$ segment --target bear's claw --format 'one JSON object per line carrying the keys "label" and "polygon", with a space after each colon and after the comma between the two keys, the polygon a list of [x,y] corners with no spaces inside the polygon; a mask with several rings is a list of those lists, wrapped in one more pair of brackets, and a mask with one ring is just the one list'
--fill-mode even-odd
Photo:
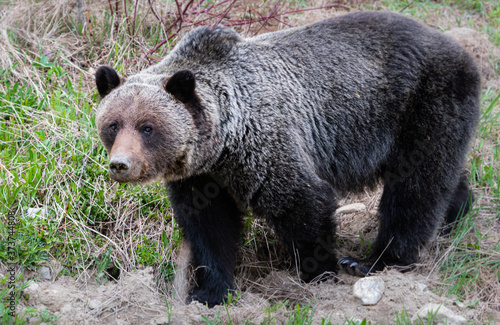
{"label": "bear's claw", "polygon": [[340,258],[338,262],[341,266],[347,273],[351,275],[360,277],[364,277],[370,273],[370,267],[360,264],[361,261],[355,258],[351,257],[342,257],[344,258]]}

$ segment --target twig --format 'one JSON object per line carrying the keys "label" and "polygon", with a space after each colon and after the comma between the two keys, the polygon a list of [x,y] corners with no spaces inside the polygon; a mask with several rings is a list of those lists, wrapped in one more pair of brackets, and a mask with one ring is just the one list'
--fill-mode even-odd
{"label": "twig", "polygon": [[[130,26],[130,22],[127,8],[126,1],[128,0],[123,0],[124,12],[126,18],[127,24],[127,30],[129,35],[131,35]],[[117,7],[118,5],[118,0],[117,1]]]}
{"label": "twig", "polygon": [[135,35],[136,18],[137,16],[137,9],[139,0],[136,0],[134,9],[133,22],[133,32],[132,36]]}
{"label": "twig", "polygon": [[111,15],[115,14],[114,13],[113,8],[111,2],[111,0],[108,0],[108,2],[110,10]]}
{"label": "twig", "polygon": [[212,25],[214,26],[219,25],[222,20],[223,20],[230,10],[237,0],[233,0],[224,12],[220,17],[219,21],[216,23]]}
{"label": "twig", "polygon": [[[311,8],[299,9],[281,12],[284,4],[283,0],[277,0],[274,5],[272,10],[269,14],[265,15],[257,10],[252,10],[253,17],[237,19],[232,19],[227,17],[238,0],[227,0],[215,1],[204,8],[201,7],[205,0],[191,0],[187,1],[175,0],[176,11],[168,11],[165,15],[174,17],[167,26],[165,17],[160,17],[153,7],[155,1],[148,0],[148,3],[156,19],[165,26],[165,32],[170,35],[146,52],[146,59],[151,63],[150,56],[165,44],[171,40],[176,36],[180,37],[180,32],[191,27],[203,25],[210,26],[221,25],[233,27],[243,26],[247,25],[249,31],[252,24],[258,23],[262,24],[254,34],[260,33],[264,27],[267,31],[267,24],[273,19],[279,23],[292,27],[294,26],[285,21],[280,17],[301,12],[324,9],[345,5],[356,0],[348,0],[341,3],[337,3]],[[229,4],[220,13],[214,13],[215,9],[225,4]],[[174,26],[177,26],[175,33],[173,30]],[[246,13],[241,10],[234,11]]]}
{"label": "twig", "polygon": [[183,14],[181,8],[181,6],[178,0],[175,0],[176,6],[177,6],[178,14],[178,19],[177,17],[179,24],[179,29],[181,28],[183,20]]}
{"label": "twig", "polygon": [[414,0],[412,1],[405,6],[405,7],[400,10],[400,14],[401,13],[412,5],[414,5],[412,4],[416,1]]}
{"label": "twig", "polygon": [[183,16],[187,13],[186,12],[188,9],[192,4],[194,0],[190,0],[187,4],[182,12],[182,16]]}
{"label": "twig", "polygon": [[266,20],[262,23],[260,28],[253,34],[256,35],[261,31],[261,30],[268,22],[272,15],[276,14],[277,10],[278,10],[278,6],[281,2],[281,0],[278,0],[275,4],[273,8],[273,9],[272,13],[268,16],[267,16]]}
{"label": "twig", "polygon": [[163,26],[164,24],[163,19],[159,16],[158,15],[154,9],[154,7],[151,1],[152,0],[148,0],[148,3],[151,10],[153,14]]}
{"label": "twig", "polygon": [[296,13],[308,11],[323,9],[328,9],[334,7],[340,6],[344,6],[352,2],[354,2],[357,0],[352,0],[341,3],[336,3],[334,4],[317,7],[300,9],[288,11],[277,15],[281,16]]}

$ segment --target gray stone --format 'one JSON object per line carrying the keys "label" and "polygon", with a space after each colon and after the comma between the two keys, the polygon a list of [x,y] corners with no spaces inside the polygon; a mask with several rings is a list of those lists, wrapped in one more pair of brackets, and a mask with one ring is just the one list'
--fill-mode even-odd
{"label": "gray stone", "polygon": [[71,304],[67,303],[69,304],[66,304],[61,308],[60,313],[63,314],[71,314],[73,312],[73,308]]}
{"label": "gray stone", "polygon": [[427,289],[427,285],[426,285],[422,283],[417,283],[415,286],[415,290],[416,288],[417,292],[422,293],[426,291]]}
{"label": "gray stone", "polygon": [[341,207],[336,210],[336,214],[346,214],[364,211],[366,210],[366,206],[362,203],[356,203],[347,205]]}
{"label": "gray stone", "polygon": [[43,278],[49,280],[51,279],[51,272],[49,268],[44,266],[40,268],[40,273]]}
{"label": "gray stone", "polygon": [[164,317],[157,318],[151,321],[150,324],[153,325],[157,325],[178,324],[182,324],[175,320],[170,320],[168,316],[162,316]]}
{"label": "gray stone", "polygon": [[46,219],[47,209],[46,207],[41,207],[43,208],[28,208],[26,211],[25,217],[28,219],[32,219],[36,218],[41,219]]}
{"label": "gray stone", "polygon": [[24,288],[24,293],[25,293],[31,296],[31,295],[35,295],[40,289],[40,287],[36,282],[32,282],[25,290]]}
{"label": "gray stone", "polygon": [[429,318],[434,319],[432,324],[441,325],[455,325],[466,324],[467,320],[462,316],[456,314],[451,310],[442,305],[438,304],[427,304],[416,313],[412,318],[412,323],[417,324],[421,324],[422,322],[425,324],[429,324]]}
{"label": "gray stone", "polygon": [[381,298],[385,290],[385,285],[383,280],[379,277],[374,276],[370,277],[363,278],[359,280],[354,284],[353,291],[354,296],[360,300],[363,305],[375,305]]}
{"label": "gray stone", "polygon": [[100,304],[101,305],[100,301],[96,300],[90,300],[88,303],[88,307],[92,310],[99,308]]}

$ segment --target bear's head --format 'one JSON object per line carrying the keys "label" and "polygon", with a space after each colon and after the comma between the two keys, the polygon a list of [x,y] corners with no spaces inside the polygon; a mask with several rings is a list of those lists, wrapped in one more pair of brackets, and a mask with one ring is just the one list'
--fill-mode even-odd
{"label": "bear's head", "polygon": [[145,183],[156,180],[176,180],[188,175],[193,151],[193,145],[197,140],[196,121],[204,117],[204,113],[195,91],[195,76],[191,70],[181,70],[169,77],[154,77],[146,82],[139,77],[133,77],[127,81],[118,75],[114,69],[108,66],[101,66],[96,73],[96,85],[101,98],[96,119],[99,136],[109,155],[109,173],[111,178],[119,182]]}

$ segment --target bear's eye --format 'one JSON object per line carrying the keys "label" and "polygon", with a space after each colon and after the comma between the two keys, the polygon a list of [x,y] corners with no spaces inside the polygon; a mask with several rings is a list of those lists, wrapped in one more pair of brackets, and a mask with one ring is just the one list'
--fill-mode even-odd
{"label": "bear's eye", "polygon": [[150,135],[152,133],[153,129],[153,128],[149,126],[145,126],[143,129],[143,133],[146,135]]}
{"label": "bear's eye", "polygon": [[118,127],[117,123],[114,123],[110,125],[109,128],[112,133],[116,133],[118,131]]}

